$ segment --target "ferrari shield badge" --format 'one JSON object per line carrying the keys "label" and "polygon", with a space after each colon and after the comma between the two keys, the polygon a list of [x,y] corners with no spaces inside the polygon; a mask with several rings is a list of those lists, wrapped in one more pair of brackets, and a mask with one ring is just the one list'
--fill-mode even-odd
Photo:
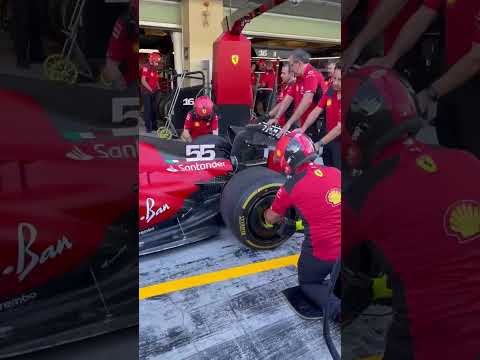
{"label": "ferrari shield badge", "polygon": [[444,222],[445,230],[448,236],[455,237],[460,244],[467,243],[471,241],[480,239],[480,205],[478,202],[470,200],[462,200],[464,201],[459,201],[450,206],[446,213]]}
{"label": "ferrari shield badge", "polygon": [[431,157],[427,155],[422,155],[416,159],[416,163],[419,167],[425,171],[430,173],[434,173],[438,171],[437,165],[436,164],[432,157]]}
{"label": "ferrari shield badge", "polygon": [[231,59],[233,65],[237,65],[239,62],[239,55],[233,55],[232,54]]}

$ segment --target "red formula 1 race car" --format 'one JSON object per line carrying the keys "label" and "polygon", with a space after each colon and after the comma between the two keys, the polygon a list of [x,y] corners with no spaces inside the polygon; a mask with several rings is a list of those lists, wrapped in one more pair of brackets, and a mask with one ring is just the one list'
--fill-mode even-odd
{"label": "red formula 1 race car", "polygon": [[[3,114],[0,168],[0,243],[0,359],[58,345],[134,325],[138,324],[138,301],[137,154],[136,128],[114,127],[107,113],[115,96],[101,91],[68,88],[63,85],[1,75],[0,80],[0,102]],[[85,98],[90,95],[104,104],[106,117],[99,106],[79,118],[80,111],[73,106],[81,107]],[[64,109],[59,109],[63,103],[67,103]]]}
{"label": "red formula 1 race car", "polygon": [[[140,162],[140,191],[139,200],[140,254],[143,255],[179,246],[212,237],[218,233],[221,221],[220,216],[236,237],[247,246],[258,249],[272,249],[286,241],[295,231],[295,221],[290,221],[279,226],[268,226],[263,219],[263,211],[270,206],[279,187],[284,184],[285,178],[275,167],[273,160],[273,152],[281,128],[262,123],[255,125],[250,125],[245,128],[229,127],[228,139],[218,136],[209,135],[198,138],[190,144],[181,142],[147,137],[142,137],[139,144]],[[293,210],[289,217],[294,220],[295,216]]]}

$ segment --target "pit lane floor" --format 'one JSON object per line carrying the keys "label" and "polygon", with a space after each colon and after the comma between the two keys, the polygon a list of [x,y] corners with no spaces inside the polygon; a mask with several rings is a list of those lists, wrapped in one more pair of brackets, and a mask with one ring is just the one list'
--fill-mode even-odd
{"label": "pit lane floor", "polygon": [[[297,285],[297,269],[290,265],[272,269],[278,261],[286,259],[291,263],[291,256],[299,254],[303,236],[297,235],[276,250],[260,252],[248,249],[236,240],[226,229],[222,229],[219,237],[184,247],[142,257],[140,263],[140,281],[141,293],[150,286],[174,280],[190,278],[193,287],[156,296],[153,290],[140,303],[139,359],[144,360],[205,360],[308,359],[316,360],[331,359],[322,335],[322,320],[307,321],[300,318],[292,311],[280,292],[286,288]],[[207,285],[196,286],[195,275],[212,274]],[[225,269],[238,269],[232,278],[223,281],[215,274],[225,274]],[[339,328],[332,324],[334,341],[339,347],[340,337]],[[260,272],[250,274],[250,264],[255,264]],[[244,268],[250,275],[241,276]],[[166,289],[160,285],[161,292]]]}

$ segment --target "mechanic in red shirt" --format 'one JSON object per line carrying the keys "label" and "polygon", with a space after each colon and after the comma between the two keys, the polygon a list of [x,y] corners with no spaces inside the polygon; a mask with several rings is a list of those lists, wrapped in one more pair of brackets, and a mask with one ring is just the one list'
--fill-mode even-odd
{"label": "mechanic in red shirt", "polygon": [[[290,71],[290,67],[288,63],[284,63],[282,67],[281,74],[281,78],[282,82],[281,86],[280,91],[277,98],[277,104],[268,114],[270,118],[274,118],[280,108],[281,104],[283,100],[286,96],[290,89],[295,83],[295,78],[293,72]],[[279,121],[279,125],[283,127],[285,125],[287,116],[290,117],[293,113],[293,105],[292,103],[285,113],[280,116]]]}
{"label": "mechanic in red shirt", "polygon": [[319,150],[322,149],[323,158],[325,166],[332,166],[340,169],[341,163],[341,141],[340,137],[341,131],[341,80],[342,68],[340,63],[336,63],[332,85],[326,92],[319,101],[318,105],[309,115],[304,124],[299,128],[294,131],[304,133],[317,119],[321,113],[326,112],[326,135],[321,138],[316,145]]}
{"label": "mechanic in red shirt", "polygon": [[219,133],[219,120],[217,115],[214,110],[214,105],[209,96],[201,96],[196,99],[192,110],[187,114],[184,125],[184,129],[181,136],[182,140],[189,142],[201,136],[209,134],[218,135]]}
{"label": "mechanic in red shirt", "polygon": [[273,70],[273,66],[270,60],[265,61],[262,58],[259,62],[260,71],[264,72],[260,76],[257,91],[257,114],[264,114],[268,109],[271,97],[273,93],[273,89],[275,85],[275,73]]}
{"label": "mechanic in red shirt", "polygon": [[[285,112],[293,101],[295,108],[294,114],[288,120],[283,128],[283,133],[287,132],[298,120],[302,127],[310,113],[316,106],[321,97],[326,90],[325,81],[323,75],[310,64],[310,55],[302,49],[298,49],[293,51],[289,58],[289,65],[296,77],[296,82],[295,86],[291,87],[283,101],[281,106],[274,119],[269,120],[270,124],[278,123],[279,119]],[[319,129],[316,122],[307,129],[305,133],[315,142],[319,140]]]}
{"label": "mechanic in red shirt", "polygon": [[368,22],[353,40],[346,50],[342,54],[342,61],[344,65],[344,71],[348,71],[359,57],[364,49],[376,39],[379,35],[383,35],[383,50],[385,55],[389,51],[403,26],[421,5],[423,0],[368,0]]}
{"label": "mechanic in red shirt", "polygon": [[[423,123],[418,114],[414,91],[393,71],[378,67],[367,67],[343,77],[345,115],[342,136],[344,159],[342,173],[353,175],[348,186],[342,185],[345,196],[342,207],[342,266],[355,272],[362,261],[356,254],[360,247],[368,245],[375,260],[380,260],[388,276],[393,295],[393,319],[387,337],[384,360],[416,359],[420,360],[447,359],[478,360],[480,355],[480,301],[480,161],[466,152],[422,144],[413,139]],[[343,282],[342,304],[358,301],[358,294],[349,292],[347,283]],[[372,99],[379,102],[372,107]],[[346,344],[350,341],[343,337]]]}
{"label": "mechanic in red shirt", "polygon": [[298,265],[298,280],[303,293],[319,307],[325,308],[329,304],[333,318],[337,319],[340,312],[340,302],[338,298],[329,296],[329,283],[324,280],[332,271],[335,261],[340,257],[341,227],[341,177],[338,169],[321,166],[313,163],[316,157],[314,146],[310,139],[303,134],[291,132],[280,139],[276,146],[274,159],[282,170],[289,176],[285,185],[280,188],[270,208],[265,211],[264,217],[267,224],[275,224],[281,222],[286,215],[288,209],[294,208],[302,219],[305,230],[305,236]]}
{"label": "mechanic in red shirt", "polygon": [[337,62],[338,61],[334,59],[330,59],[327,63],[327,69],[328,77],[329,78],[325,79],[325,88],[327,89],[331,86],[333,82],[334,74]]}
{"label": "mechanic in red shirt", "polygon": [[[467,149],[480,159],[480,143],[477,138],[480,131],[480,122],[471,116],[478,111],[478,95],[480,91],[480,81],[478,76],[480,69],[480,1],[424,0],[424,3],[404,26],[391,50],[385,57],[373,60],[369,63],[388,67],[392,67],[417,41],[421,35],[439,15],[443,14],[445,21],[445,56],[444,63],[445,73],[438,79],[419,93],[417,97],[422,114],[429,120],[435,119],[438,141],[443,145],[451,147]],[[440,105],[437,118],[437,104],[440,99]]]}
{"label": "mechanic in red shirt", "polygon": [[161,58],[160,54],[157,51],[149,54],[148,62],[142,66],[141,73],[141,91],[144,108],[144,118],[146,130],[148,132],[157,131],[156,106],[156,96],[159,90],[159,78],[158,69]]}
{"label": "mechanic in red shirt", "polygon": [[121,90],[138,86],[138,65],[139,61],[138,52],[138,32],[139,34],[138,22],[139,0],[131,0],[127,14],[121,16],[115,23],[109,43],[107,52],[105,68],[101,75],[104,83]]}

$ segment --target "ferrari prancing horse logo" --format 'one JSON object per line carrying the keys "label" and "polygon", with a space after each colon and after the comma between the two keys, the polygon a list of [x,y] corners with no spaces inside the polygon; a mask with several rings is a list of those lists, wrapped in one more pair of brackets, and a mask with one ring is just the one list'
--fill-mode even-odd
{"label": "ferrari prancing horse logo", "polygon": [[233,65],[237,65],[239,62],[239,55],[233,55],[232,54],[231,59]]}

